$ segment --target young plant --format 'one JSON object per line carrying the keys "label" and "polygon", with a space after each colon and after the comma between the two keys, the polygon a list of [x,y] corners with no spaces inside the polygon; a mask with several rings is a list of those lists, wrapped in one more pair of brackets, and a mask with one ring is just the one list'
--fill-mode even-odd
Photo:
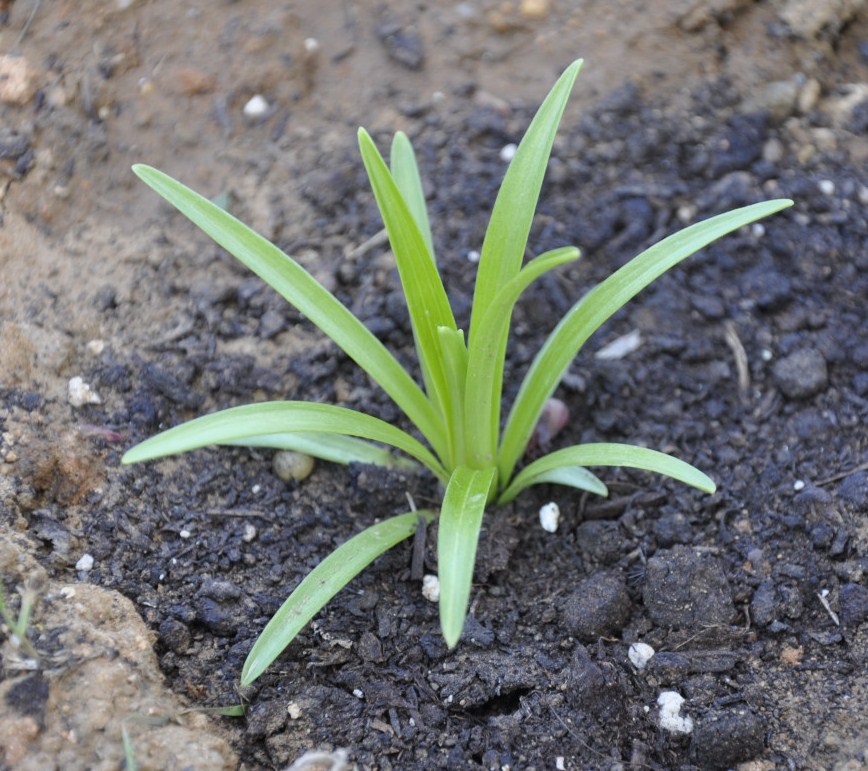
{"label": "young plant", "polygon": [[457,326],[439,275],[423,193],[413,149],[404,133],[395,134],[388,166],[363,128],[358,133],[361,155],[390,240],[410,315],[423,386],[419,386],[371,332],[293,259],[213,203],[155,169],[139,165],[133,169],[141,179],[294,305],[376,381],[403,411],[423,440],[375,417],[342,407],[296,401],[273,402],[232,408],[187,422],[141,443],[124,455],[127,464],[217,444],[293,449],[343,464],[353,461],[390,466],[408,463],[380,445],[397,449],[434,474],[446,488],[440,511],[408,512],[374,524],[332,552],[299,585],[260,634],[243,667],[241,684],[250,684],[267,668],[312,617],[345,585],[380,554],[415,533],[420,514],[428,523],[439,516],[438,552],[441,630],[450,649],[458,643],[464,624],[483,513],[488,505],[507,503],[532,484],[556,483],[606,496],[607,488],[587,466],[626,466],[658,472],[712,494],[716,487],[708,476],[683,461],[653,450],[623,444],[593,443],[559,449],[516,470],[544,407],[587,338],[624,304],[665,271],[723,235],[792,204],[781,199],[744,207],[690,226],[647,249],[586,294],[563,317],[532,361],[503,425],[501,420],[502,378],[512,309],[523,292],[540,275],[579,258],[576,247],[555,248],[522,265],[531,224],[557,128],[582,62],[578,60],[566,69],[542,104],[511,161],[496,200],[481,251],[468,334]]}

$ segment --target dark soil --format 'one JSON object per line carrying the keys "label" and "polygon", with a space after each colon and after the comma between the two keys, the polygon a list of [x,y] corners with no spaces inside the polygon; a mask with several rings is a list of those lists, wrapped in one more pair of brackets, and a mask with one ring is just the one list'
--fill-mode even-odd
{"label": "dark soil", "polygon": [[[255,638],[295,585],[334,547],[379,518],[406,511],[408,493],[421,506],[437,506],[438,490],[430,478],[319,463],[310,479],[289,485],[272,474],[270,451],[223,448],[127,469],[118,463],[129,444],[203,412],[252,401],[289,398],[345,404],[400,424],[400,413],[343,354],[275,294],[165,208],[152,208],[137,238],[148,259],[137,266],[141,294],[105,283],[97,312],[113,328],[156,297],[174,311],[131,339],[146,347],[110,345],[76,369],[106,402],[79,410],[76,433],[62,436],[34,419],[51,399],[23,378],[3,382],[0,457],[13,449],[12,427],[28,425],[4,499],[3,524],[29,532],[48,571],[69,574],[83,550],[95,561],[78,579],[117,590],[133,601],[155,634],[160,665],[173,690],[195,705],[247,704],[246,719],[223,719],[222,728],[246,768],[284,768],[310,748],[343,749],[361,769],[726,768],[855,768],[868,763],[868,519],[868,178],[864,102],[839,109],[831,98],[800,113],[747,93],[724,77],[696,85],[678,108],[627,82],[561,127],[529,244],[532,255],[567,243],[582,247],[583,260],[539,281],[516,309],[507,372],[508,401],[545,336],[581,294],[647,246],[691,222],[762,199],[792,197],[796,206],[714,244],[660,279],[605,325],[576,360],[558,394],[572,415],[556,446],[593,441],[623,441],[668,451],[710,473],[719,489],[712,497],[644,473],[606,469],[607,501],[561,488],[532,488],[513,504],[486,513],[466,632],[454,652],[441,639],[437,611],[410,576],[410,542],[383,556],[341,592],[254,685],[238,693],[240,667]],[[408,320],[390,254],[378,246],[355,258],[347,254],[382,228],[350,131],[309,135],[293,160],[292,192],[281,160],[289,145],[273,118],[259,128],[259,157],[245,159],[243,185],[268,191],[233,208],[307,265],[412,369],[414,362]],[[420,159],[443,278],[461,327],[468,319],[475,267],[466,256],[479,247],[504,166],[500,150],[523,135],[534,105],[507,110],[485,103],[471,82],[451,95],[449,112],[426,100],[397,106]],[[678,734],[661,725],[658,695],[677,690],[694,730]],[[604,344],[634,329],[642,333],[640,349],[616,361],[593,357]],[[413,39],[383,28],[389,55],[413,58]],[[556,534],[540,529],[537,510],[553,499],[563,514]],[[648,642],[657,652],[642,672],[627,657],[632,642]],[[429,530],[425,571],[436,573],[435,527]]]}

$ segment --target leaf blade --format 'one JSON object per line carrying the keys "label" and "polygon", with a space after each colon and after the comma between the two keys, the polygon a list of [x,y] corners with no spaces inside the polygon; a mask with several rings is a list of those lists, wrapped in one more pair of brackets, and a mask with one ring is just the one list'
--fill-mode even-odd
{"label": "leaf blade", "polygon": [[127,451],[121,461],[126,464],[139,462],[225,442],[240,443],[246,438],[278,433],[317,432],[349,435],[384,443],[400,449],[423,464],[442,480],[449,478],[442,466],[426,447],[409,434],[375,417],[334,405],[287,401],[289,402],[269,402],[235,407],[191,420],[148,439]]}
{"label": "leaf blade", "polygon": [[519,486],[510,486],[510,492],[508,496],[502,495],[498,498],[498,505],[507,504],[525,489],[530,486],[546,483],[571,487],[596,494],[604,497],[608,497],[608,488],[600,479],[583,467],[571,465],[567,465],[545,471],[527,480]]}
{"label": "leaf blade", "polygon": [[569,96],[582,65],[582,60],[577,60],[567,67],[544,100],[521,141],[505,175],[497,196],[483,242],[474,292],[469,339],[472,343],[478,327],[496,293],[519,272],[554,138]]}
{"label": "leaf blade", "polygon": [[216,242],[243,263],[273,288],[324,332],[390,396],[438,452],[445,446],[445,436],[435,409],[420,388],[379,340],[336,298],[299,264],[271,243],[218,206],[166,174],[151,167],[138,164],[132,167],[138,177]]}
{"label": "leaf blade", "polygon": [[390,170],[397,186],[415,220],[432,260],[436,263],[436,259],[433,242],[433,238],[427,211],[424,192],[413,147],[405,132],[397,131],[393,138],[390,156]]}
{"label": "leaf blade", "polygon": [[454,470],[447,485],[439,519],[438,536],[438,571],[440,582],[440,599],[439,603],[442,632],[449,648],[455,647],[463,630],[470,594],[477,544],[486,503],[495,478],[496,469],[476,470],[462,465]]}
{"label": "leaf blade", "polygon": [[337,548],[318,564],[299,584],[261,632],[248,655],[242,668],[241,681],[242,686],[248,685],[258,678],[292,641],[301,629],[347,584],[378,556],[415,533],[420,514],[430,523],[437,516],[431,511],[420,511],[402,514],[371,526]]}
{"label": "leaf blade", "polygon": [[531,283],[548,271],[579,258],[580,251],[573,247],[563,247],[541,254],[529,263],[495,295],[468,349],[467,380],[464,399],[467,457],[471,467],[482,468],[493,462],[496,451],[500,417],[504,359],[513,309],[521,295]]}
{"label": "leaf blade", "polygon": [[509,479],[519,458],[526,447],[546,400],[551,396],[571,362],[587,339],[613,314],[655,279],[681,261],[729,232],[792,205],[792,201],[781,199],[755,204],[718,215],[677,232],[647,249],[595,287],[573,306],[549,336],[536,356],[524,378],[509,415],[498,453],[498,467],[502,480]]}
{"label": "leaf blade", "polygon": [[534,482],[539,475],[564,466],[619,466],[641,469],[661,474],[711,494],[715,492],[717,486],[708,476],[691,465],[677,458],[652,449],[617,443],[589,443],[565,448],[546,455],[525,467],[512,481],[499,497],[499,502],[509,501],[523,489]]}

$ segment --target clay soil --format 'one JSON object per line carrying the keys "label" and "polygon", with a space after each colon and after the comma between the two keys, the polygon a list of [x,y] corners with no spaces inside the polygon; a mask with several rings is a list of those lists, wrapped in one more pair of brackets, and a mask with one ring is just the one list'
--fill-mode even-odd
{"label": "clay soil", "polygon": [[[0,632],[0,762],[3,768],[50,769],[176,768],[583,769],[647,768],[854,769],[868,766],[868,218],[868,5],[844,0],[397,3],[18,1],[1,3],[0,208],[0,577],[10,613],[34,605],[24,642],[6,622]],[[461,326],[467,323],[477,251],[504,167],[502,149],[519,140],[541,98],[568,62],[586,60],[559,135],[529,243],[531,254],[574,243],[584,258],[535,284],[516,310],[506,378],[509,399],[546,333],[586,290],[645,247],[691,222],[762,199],[792,197],[793,208],[717,242],[659,280],[605,325],[578,356],[558,392],[572,418],[553,446],[589,441],[624,441],[669,451],[709,472],[719,485],[712,497],[637,471],[602,469],[608,500],[544,486],[487,515],[464,638],[449,652],[440,637],[437,613],[410,572],[410,542],[381,557],[337,596],[256,684],[239,690],[240,667],[257,634],[300,579],[335,546],[375,520],[407,510],[407,494],[421,506],[437,506],[438,490],[428,477],[319,463],[303,483],[279,480],[269,451],[225,447],[128,468],[119,459],[134,442],[204,412],[253,401],[290,398],[344,404],[401,424],[397,409],[343,354],[292,308],[136,181],[129,165],[150,162],[213,198],[292,254],[343,300],[412,369],[414,360],[400,288],[379,219],[353,142],[363,124],[384,150],[393,131],[406,130],[418,149],[443,276]],[[641,344],[618,359],[595,356],[605,345],[631,332]],[[551,500],[561,507],[557,533],[539,527],[538,508]],[[657,699],[667,690],[684,698],[675,723],[667,722]],[[245,704],[245,717],[222,717],[184,710]],[[657,651],[641,671],[627,654],[638,641]],[[92,389],[84,404],[70,401],[69,382],[77,376]],[[436,573],[435,525],[428,531],[424,572]],[[243,108],[257,93],[267,101],[263,114],[247,117]]]}

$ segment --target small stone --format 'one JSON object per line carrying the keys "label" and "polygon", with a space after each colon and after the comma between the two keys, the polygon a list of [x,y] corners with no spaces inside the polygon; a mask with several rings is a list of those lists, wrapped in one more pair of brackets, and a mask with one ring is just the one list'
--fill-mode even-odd
{"label": "small stone", "polygon": [[179,654],[183,654],[188,650],[192,638],[189,629],[185,623],[173,618],[167,618],[159,625],[159,639],[162,644],[172,651]]}
{"label": "small stone", "polygon": [[250,543],[256,538],[257,534],[257,528],[253,525],[247,522],[244,526],[242,537],[242,541],[246,543]]}
{"label": "small stone", "polygon": [[105,349],[105,341],[99,339],[95,339],[90,341],[86,345],[86,350],[93,355],[97,356],[101,354]]}
{"label": "small stone", "polygon": [[660,709],[659,713],[660,727],[672,733],[691,733],[693,729],[693,719],[689,716],[682,716],[680,712],[685,699],[675,691],[664,691],[659,694],[657,702]]}
{"label": "small stone", "polygon": [[541,507],[539,511],[539,515],[540,523],[543,529],[548,532],[553,533],[557,531],[560,514],[559,506],[555,503],[551,502]]}
{"label": "small stone", "polygon": [[766,728],[763,720],[749,708],[733,709],[707,712],[698,724],[691,743],[691,753],[701,768],[716,769],[724,769],[731,768],[742,762],[750,760],[761,754],[764,750]]}
{"label": "small stone", "polygon": [[86,553],[78,560],[75,566],[76,570],[84,572],[89,572],[93,568],[94,564],[94,559],[92,555]]}
{"label": "small stone", "polygon": [[517,150],[517,145],[511,143],[502,147],[502,148],[499,154],[500,159],[504,162],[510,162],[514,157]]}
{"label": "small stone", "polygon": [[423,579],[422,594],[425,599],[433,603],[439,602],[440,592],[440,587],[439,578],[435,575],[429,575],[424,575]]}
{"label": "small stone", "polygon": [[774,583],[769,579],[765,579],[759,586],[754,593],[750,606],[751,619],[753,623],[759,626],[766,626],[776,619],[778,611],[778,599],[776,589]]}
{"label": "small stone", "polygon": [[243,112],[246,117],[252,120],[260,119],[268,113],[270,109],[270,105],[263,95],[257,94],[250,98],[243,108]]}
{"label": "small stone", "polygon": [[658,626],[679,629],[687,629],[718,624],[729,624],[736,616],[730,588],[720,561],[710,553],[679,545],[659,552],[648,560],[643,598],[645,606],[651,618]]}
{"label": "small stone", "polygon": [[868,619],[868,588],[860,584],[848,583],[842,586],[839,591],[839,601],[840,619],[846,628],[854,628]]}
{"label": "small stone", "polygon": [[295,702],[290,702],[287,706],[287,714],[291,720],[298,720],[302,713],[301,707]]}
{"label": "small stone", "polygon": [[822,194],[826,196],[830,196],[834,195],[835,189],[835,184],[832,180],[824,179],[818,182],[818,188]]}
{"label": "small stone", "polygon": [[569,632],[585,642],[594,642],[600,638],[620,631],[628,621],[632,610],[632,604],[624,583],[621,577],[614,573],[597,573],[579,583],[574,591],[563,604],[564,623]]}
{"label": "small stone", "polygon": [[11,104],[24,105],[30,102],[37,90],[37,80],[35,71],[26,58],[9,54],[0,55],[0,102]]}
{"label": "small stone", "polygon": [[538,20],[546,18],[550,12],[550,4],[549,0],[522,0],[519,9],[521,15],[527,19]]}
{"label": "small stone", "polygon": [[655,649],[646,643],[641,642],[637,642],[630,645],[628,652],[628,658],[638,671],[643,671],[648,663],[655,654]]}
{"label": "small stone", "polygon": [[783,394],[787,397],[794,400],[805,399],[815,395],[826,389],[828,385],[828,374],[826,362],[822,354],[813,347],[799,350],[780,360],[773,366],[773,377],[776,384]]}
{"label": "small stone", "polygon": [[68,401],[74,407],[81,407],[88,404],[101,404],[101,399],[80,376],[75,376],[69,380],[68,387]]}
{"label": "small stone", "polygon": [[276,476],[284,481],[288,481],[292,480],[301,481],[307,478],[312,473],[314,466],[314,459],[310,456],[302,453],[286,450],[275,453],[273,460],[273,470]]}

